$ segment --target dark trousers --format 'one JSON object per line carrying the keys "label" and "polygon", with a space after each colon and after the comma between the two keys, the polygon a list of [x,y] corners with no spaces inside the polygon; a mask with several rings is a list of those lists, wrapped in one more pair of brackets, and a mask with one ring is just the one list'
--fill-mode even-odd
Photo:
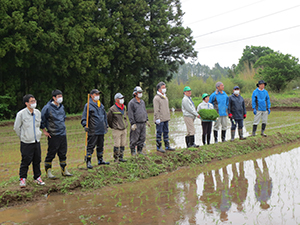
{"label": "dark trousers", "polygon": [[88,136],[87,153],[87,155],[92,155],[94,151],[95,146],[97,146],[96,149],[98,158],[103,156],[104,144],[104,135],[90,135],[92,136]]}
{"label": "dark trousers", "polygon": [[45,159],[45,162],[52,162],[52,161],[55,157],[56,153],[58,155],[60,163],[61,162],[66,161],[67,147],[67,139],[65,135],[63,136],[51,136],[51,138],[48,137],[48,146],[47,155]]}
{"label": "dark trousers", "polygon": [[132,149],[136,147],[134,146],[143,147],[144,147],[144,143],[146,139],[146,124],[144,123],[136,123],[137,127],[136,130],[130,130],[130,148]]}
{"label": "dark trousers", "polygon": [[240,120],[230,119],[231,121],[231,130],[235,130],[238,123],[238,129],[242,129],[243,127],[243,119]]}
{"label": "dark trousers", "polygon": [[161,141],[162,138],[161,138],[163,134],[163,139],[165,142],[169,141],[169,137],[168,133],[169,135],[168,121],[164,121],[166,122],[161,122],[160,124],[156,124],[156,139],[157,141]]}
{"label": "dark trousers", "polygon": [[32,163],[33,169],[33,174],[34,174],[33,178],[36,179],[41,175],[40,165],[41,159],[41,151],[40,142],[32,143],[29,144],[21,142],[20,146],[21,156],[22,156],[19,174],[20,178],[27,178],[28,169],[30,164]]}
{"label": "dark trousers", "polygon": [[212,122],[203,122],[202,120],[202,135],[204,135],[211,134],[212,124]]}

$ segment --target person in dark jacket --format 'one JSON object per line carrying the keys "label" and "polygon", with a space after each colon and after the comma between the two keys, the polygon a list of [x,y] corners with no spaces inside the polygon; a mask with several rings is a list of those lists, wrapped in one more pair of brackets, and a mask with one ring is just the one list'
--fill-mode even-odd
{"label": "person in dark jacket", "polygon": [[104,106],[100,101],[100,91],[96,89],[92,89],[90,93],[89,109],[88,126],[87,126],[87,105],[86,103],[83,111],[81,123],[85,130],[85,132],[88,132],[88,140],[86,152],[86,164],[88,169],[92,169],[91,160],[92,156],[95,146],[97,146],[96,151],[97,151],[98,165],[105,164],[103,165],[107,165],[110,163],[103,160],[104,142],[104,136],[107,132],[108,125],[107,121],[107,117]]}
{"label": "person in dark jacket", "polygon": [[48,139],[48,146],[47,155],[45,159],[45,170],[47,175],[49,179],[54,179],[55,177],[51,172],[52,164],[53,158],[54,160],[56,154],[58,155],[60,163],[61,171],[63,176],[73,176],[69,172],[66,167],[67,142],[65,120],[66,116],[64,108],[62,104],[63,100],[63,93],[59,90],[53,90],[52,93],[52,98],[43,108],[41,112],[41,119],[42,119],[40,128],[41,128],[44,134]]}
{"label": "person in dark jacket", "polygon": [[128,104],[128,117],[131,125],[130,134],[130,144],[131,154],[132,156],[136,155],[135,149],[137,145],[137,153],[142,154],[143,154],[142,150],[146,139],[146,122],[149,127],[150,125],[148,121],[148,116],[145,105],[145,102],[141,99],[143,91],[141,87],[137,86],[134,89],[133,93],[133,97],[134,97]]}
{"label": "person in dark jacket", "polygon": [[244,100],[242,96],[240,94],[240,88],[237,86],[235,86],[233,90],[233,93],[230,97],[229,95],[228,114],[229,119],[230,117],[231,125],[231,141],[234,141],[236,127],[238,123],[238,132],[240,140],[242,140],[247,139],[243,137],[243,121],[246,117],[246,110]]}

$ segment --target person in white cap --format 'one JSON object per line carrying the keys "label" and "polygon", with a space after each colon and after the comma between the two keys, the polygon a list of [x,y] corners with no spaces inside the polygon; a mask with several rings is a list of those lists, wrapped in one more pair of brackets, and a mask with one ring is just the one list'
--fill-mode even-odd
{"label": "person in white cap", "polygon": [[112,128],[112,132],[114,143],[114,150],[113,148],[114,156],[114,161],[117,162],[124,162],[128,161],[123,158],[126,143],[127,133],[127,129],[126,129],[128,126],[126,112],[126,107],[124,104],[124,97],[121,93],[117,93],[114,97],[115,101],[115,105],[111,106],[108,112],[107,117],[109,127]]}

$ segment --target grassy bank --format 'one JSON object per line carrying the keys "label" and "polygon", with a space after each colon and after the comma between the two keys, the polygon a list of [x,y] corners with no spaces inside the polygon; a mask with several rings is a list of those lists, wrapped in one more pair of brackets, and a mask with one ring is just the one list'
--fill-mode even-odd
{"label": "grassy bank", "polygon": [[38,186],[29,180],[26,188],[21,191],[18,185],[19,182],[15,179],[5,181],[0,184],[0,203],[1,207],[10,206],[23,203],[30,201],[36,201],[47,196],[52,193],[67,193],[71,194],[77,191],[88,191],[106,186],[135,181],[159,175],[159,174],[169,172],[176,170],[180,167],[198,165],[204,165],[214,160],[218,160],[246,154],[252,152],[263,151],[264,149],[273,147],[279,145],[295,142],[300,140],[300,134],[299,127],[294,127],[288,132],[275,132],[266,138],[260,136],[250,137],[243,141],[236,140],[233,142],[220,143],[202,147],[198,149],[180,149],[166,154],[156,153],[152,153],[145,157],[140,155],[136,157],[132,157],[125,163],[120,164],[114,163],[108,166],[98,166],[91,170],[84,169],[84,165],[72,170],[74,176],[69,178],[59,177],[55,180],[45,179],[46,185],[42,187]]}

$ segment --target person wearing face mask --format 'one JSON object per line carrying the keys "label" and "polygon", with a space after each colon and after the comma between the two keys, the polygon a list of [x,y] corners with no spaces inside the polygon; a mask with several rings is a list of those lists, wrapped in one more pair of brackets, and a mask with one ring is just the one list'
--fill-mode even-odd
{"label": "person wearing face mask", "polygon": [[34,182],[40,185],[45,185],[41,178],[40,161],[41,163],[41,153],[40,140],[42,132],[40,131],[41,115],[40,110],[36,109],[37,103],[33,95],[28,94],[23,97],[23,103],[27,106],[18,112],[14,124],[14,129],[17,135],[20,139],[21,161],[19,174],[20,180],[20,188],[26,188],[26,182],[29,165],[32,163],[33,173]]}
{"label": "person wearing face mask", "polygon": [[88,132],[87,146],[85,160],[86,158],[86,165],[88,169],[92,169],[93,167],[91,163],[92,154],[93,154],[95,146],[97,146],[96,150],[97,152],[98,165],[107,165],[110,163],[103,160],[104,144],[104,136],[107,132],[108,125],[107,120],[107,116],[104,105],[100,101],[100,91],[96,89],[92,89],[90,93],[89,109],[88,126],[86,128],[87,120],[87,104],[85,104],[84,109],[82,116],[81,124],[84,128],[85,132]]}
{"label": "person wearing face mask", "polygon": [[114,142],[114,146],[113,150],[114,154],[114,161],[117,162],[125,162],[128,160],[123,159],[126,142],[127,134],[127,125],[128,127],[126,112],[126,107],[124,104],[124,97],[121,93],[117,93],[114,97],[115,101],[115,105],[111,106],[107,114],[107,118],[108,124],[112,129],[112,133]]}
{"label": "person wearing face mask", "polygon": [[148,116],[145,105],[145,102],[141,99],[143,90],[140,86],[136,86],[134,89],[133,94],[133,98],[128,104],[128,117],[131,125],[130,134],[130,143],[131,155],[135,157],[136,153],[135,149],[137,146],[137,153],[140,154],[144,155],[144,153],[142,152],[145,140],[146,140],[146,122],[149,127],[150,125],[148,121]]}
{"label": "person wearing face mask", "polygon": [[63,176],[72,176],[72,174],[67,170],[66,166],[67,166],[66,162],[67,156],[66,158],[67,152],[67,142],[65,121],[66,115],[63,104],[62,105],[63,99],[63,93],[59,90],[52,90],[52,98],[43,108],[41,112],[42,118],[41,124],[41,128],[44,134],[48,139],[48,146],[47,155],[44,162],[45,166],[45,170],[47,175],[51,180],[57,178],[52,174],[51,170],[52,166],[52,162],[56,155],[57,154],[60,162],[61,172]]}
{"label": "person wearing face mask", "polygon": [[233,94],[229,97],[228,112],[228,116],[231,122],[231,141],[234,141],[236,127],[238,124],[238,129],[239,139],[242,140],[247,139],[243,137],[243,122],[246,117],[246,110],[244,100],[242,96],[240,94],[240,88],[236,85],[233,89]]}
{"label": "person wearing face mask", "polygon": [[[156,125],[156,141],[157,151],[164,153],[166,152],[164,151],[166,150],[170,151],[174,151],[175,149],[171,147],[170,148],[169,139],[169,128],[168,123],[170,119],[170,114],[169,103],[168,99],[166,95],[166,84],[163,82],[159,82],[156,87],[157,89],[157,93],[154,98],[153,100],[154,116],[154,121]],[[165,146],[165,149],[163,151],[161,140],[162,133]]]}

